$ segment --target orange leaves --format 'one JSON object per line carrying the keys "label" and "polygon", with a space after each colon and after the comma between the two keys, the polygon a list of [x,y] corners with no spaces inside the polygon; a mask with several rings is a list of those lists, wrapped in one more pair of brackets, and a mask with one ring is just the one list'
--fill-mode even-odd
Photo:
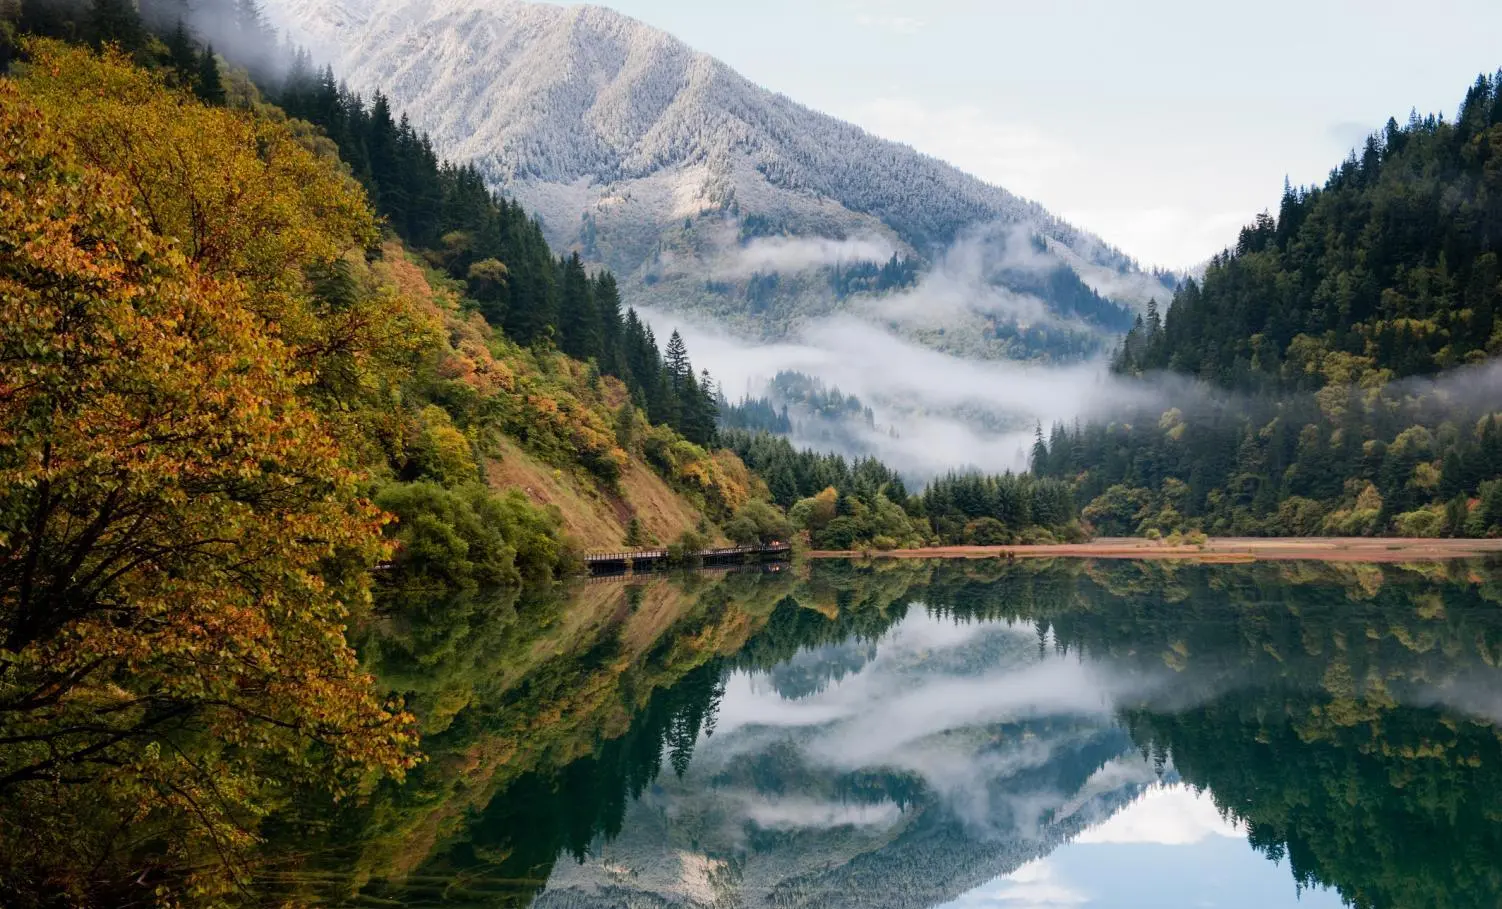
{"label": "orange leaves", "polygon": [[[53,42],[37,40],[27,46],[36,63],[16,85],[18,98],[34,106],[56,136],[66,136],[78,160],[98,174],[113,176],[119,191],[110,204],[118,215],[133,209],[153,235],[169,240],[202,276],[239,283],[247,291],[248,311],[261,320],[266,337],[283,343],[314,378],[318,393],[349,403],[380,394],[400,369],[410,369],[412,357],[435,342],[438,320],[430,305],[425,311],[400,286],[381,289],[363,274],[363,252],[378,240],[378,228],[360,189],[335,159],[320,156],[287,124],[249,111],[204,107],[186,94],[165,88],[157,77],[134,68],[119,55],[97,56]],[[56,243],[56,231],[70,229],[66,220],[38,240],[49,249],[65,251],[68,245]],[[121,259],[133,259],[141,250],[121,249]]]}
{"label": "orange leaves", "polygon": [[[363,500],[344,445],[309,402],[312,383],[331,380],[299,359],[311,350],[345,364],[397,358],[370,340],[393,328],[372,318],[390,299],[324,321],[303,294],[300,259],[286,250],[334,249],[359,231],[337,234],[344,203],[270,190],[247,185],[243,149],[215,146],[237,135],[265,137],[256,123],[219,124],[125,66],[50,47],[41,47],[53,77],[34,74],[26,92],[0,79],[0,472],[0,740],[0,793],[31,792],[60,777],[89,781],[87,800],[1,799],[0,831],[58,826],[84,842],[128,818],[142,842],[158,836],[186,859],[229,854],[249,841],[246,826],[265,806],[261,765],[276,761],[285,777],[329,778],[347,792],[373,773],[401,774],[414,760],[412,718],[379,702],[342,633],[349,612],[367,597],[367,568],[388,550],[380,534],[385,516]],[[142,187],[137,162],[172,172],[169,152],[188,143],[186,129],[219,125],[228,132],[195,137],[224,153],[185,184]],[[223,225],[196,204],[220,192],[230,220],[255,212],[312,211],[324,226],[293,237],[250,236],[283,223]],[[115,124],[136,159],[111,158],[110,138],[85,120]],[[127,125],[111,110],[89,111],[93,103],[137,106],[141,122]],[[216,258],[202,253],[216,237],[248,247]],[[165,223],[200,232],[184,243],[155,229]],[[66,816],[3,816],[47,804]],[[257,272],[277,257],[296,279]],[[272,158],[296,157],[271,135]],[[103,95],[84,90],[96,78],[110,89]],[[264,174],[282,165],[253,156]]]}
{"label": "orange leaves", "polygon": [[250,278],[264,289],[290,290],[287,271],[318,261],[331,261],[351,245],[374,242],[375,224],[356,184],[306,148],[288,126],[249,112],[201,106],[186,94],[167,91],[156,76],[133,67],[117,54],[99,57],[49,41],[33,41],[27,46],[36,63],[21,83],[26,96],[41,107],[76,144],[81,158],[93,167],[123,176],[134,204],[155,233],[176,238],[189,259],[211,274],[230,272]]}

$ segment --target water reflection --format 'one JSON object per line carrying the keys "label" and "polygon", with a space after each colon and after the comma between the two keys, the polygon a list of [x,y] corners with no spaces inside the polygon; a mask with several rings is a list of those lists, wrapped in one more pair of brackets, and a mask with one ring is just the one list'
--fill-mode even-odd
{"label": "water reflection", "polygon": [[422,715],[431,759],[408,785],[341,807],[306,798],[283,818],[261,886],[327,903],[568,907],[645,906],[1242,906],[1299,905],[1486,907],[1502,902],[1502,744],[1494,723],[1502,712],[1502,587],[1497,570],[1474,564],[1431,568],[1305,565],[1197,566],[1079,563],[821,564],[793,573],[657,581],[645,589],[596,584],[549,603],[395,603],[365,644],[373,665]]}

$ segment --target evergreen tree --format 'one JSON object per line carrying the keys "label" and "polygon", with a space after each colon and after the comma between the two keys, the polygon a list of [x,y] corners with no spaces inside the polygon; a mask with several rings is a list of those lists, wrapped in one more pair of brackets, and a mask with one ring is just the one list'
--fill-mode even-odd
{"label": "evergreen tree", "polygon": [[604,351],[604,333],[593,297],[593,285],[577,252],[558,263],[561,275],[559,321],[560,348],[571,356],[583,360],[602,358]]}
{"label": "evergreen tree", "polygon": [[206,45],[199,58],[198,75],[195,85],[195,91],[204,102],[213,105],[223,105],[226,101],[226,91],[224,87],[218,61],[213,49],[212,45]]}
{"label": "evergreen tree", "polygon": [[676,328],[672,333],[667,347],[664,353],[664,359],[668,375],[675,391],[693,377],[693,371],[689,361],[685,343]]}
{"label": "evergreen tree", "polygon": [[145,30],[139,13],[131,0],[93,0],[88,24],[90,39],[96,48],[109,44],[114,44],[127,53],[135,53],[145,46]]}
{"label": "evergreen tree", "polygon": [[640,549],[650,543],[641,521],[638,517],[633,516],[628,523],[623,543],[626,548],[632,550]]}
{"label": "evergreen tree", "polygon": [[186,87],[194,86],[198,77],[200,63],[191,35],[183,21],[180,18],[166,42],[168,50],[168,64],[172,68],[176,84]]}

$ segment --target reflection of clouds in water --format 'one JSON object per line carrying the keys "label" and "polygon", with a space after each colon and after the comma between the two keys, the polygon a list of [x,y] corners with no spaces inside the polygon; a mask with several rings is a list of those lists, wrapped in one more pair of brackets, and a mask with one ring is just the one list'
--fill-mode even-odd
{"label": "reflection of clouds in water", "polygon": [[[1158,688],[1157,679],[1124,677],[1104,665],[1050,652],[1040,658],[1031,645],[1037,632],[1030,626],[995,623],[960,623],[918,614],[895,626],[878,645],[875,657],[858,671],[812,695],[794,700],[781,697],[760,675],[737,674],[729,680],[717,722],[717,736],[724,744],[736,730],[750,726],[791,727],[825,726],[808,751],[830,764],[851,769],[885,761],[907,746],[946,731],[1058,715],[1109,718],[1118,700],[1139,698]],[[1007,655],[999,661],[972,663],[954,653],[981,643],[997,645]],[[978,647],[977,654],[998,649]]]}
{"label": "reflection of clouds in water", "polygon": [[1472,671],[1459,678],[1423,685],[1408,694],[1398,694],[1399,700],[1417,707],[1432,707],[1456,713],[1495,725],[1502,725],[1502,673],[1489,671],[1484,673]]}
{"label": "reflection of clouds in water", "polygon": [[836,694],[847,694],[851,716],[819,741],[812,751],[830,763],[851,768],[884,761],[900,752],[903,746],[948,730],[1059,715],[1092,716],[1108,720],[1112,708],[1107,693],[1109,683],[1091,668],[1078,662],[1053,659],[1014,670],[1005,669],[968,677],[937,675],[913,679],[875,674],[858,676]]}
{"label": "reflection of clouds in water", "polygon": [[1079,791],[1059,807],[1052,818],[1057,821],[1074,815],[1092,799],[1103,794],[1119,791],[1128,786],[1140,786],[1156,784],[1157,774],[1150,762],[1137,753],[1133,753],[1108,762],[1089,777]]}
{"label": "reflection of clouds in water", "polygon": [[1187,786],[1181,784],[1153,787],[1131,804],[1101,824],[1082,833],[1074,842],[1085,844],[1103,844],[1150,843],[1168,845],[1192,845],[1215,835],[1239,840],[1247,835],[1245,826],[1222,817],[1208,792],[1197,792]]}
{"label": "reflection of clouds in water", "polygon": [[[1222,819],[1209,794],[1198,792],[1183,784],[1156,785],[1100,824],[1077,836],[1073,842],[1080,845],[1127,845],[1194,846],[1217,837],[1241,841],[1246,835],[1245,827]],[[1100,902],[1113,905],[1107,894],[1093,892],[1094,888],[1061,869],[1061,865],[1072,867],[1068,853],[1056,853],[1052,857],[1029,862],[1010,874],[1001,876],[945,904],[941,909],[1063,909]],[[1092,780],[1100,786],[1110,786],[1124,775],[1131,776],[1140,772],[1127,760],[1104,767]],[[1185,852],[1185,859],[1201,854]]]}
{"label": "reflection of clouds in water", "polygon": [[715,743],[721,745],[729,741],[734,733],[743,728],[763,726],[779,728],[788,728],[821,726],[845,718],[849,712],[844,706],[828,702],[820,695],[794,700],[783,699],[763,676],[737,672],[729,677],[716,719]]}
{"label": "reflection of clouds in water", "polygon": [[755,793],[743,793],[741,814],[762,828],[775,830],[826,829],[849,826],[868,827],[890,827],[901,819],[902,811],[898,805],[889,801],[871,804],[829,802],[803,798],[775,798]]}
{"label": "reflection of clouds in water", "polygon": [[1089,904],[1092,900],[1091,896],[1065,882],[1047,858],[1025,864],[1013,873],[974,890],[947,904],[944,909],[1045,909],[1058,909]]}
{"label": "reflection of clouds in water", "polygon": [[[1039,770],[1112,728],[1115,705],[1124,701],[1140,702],[1163,690],[1168,674],[1128,677],[1108,664],[1036,649],[1036,630],[1028,624],[958,623],[919,612],[899,623],[877,644],[875,655],[856,671],[803,698],[782,698],[764,675],[739,673],[729,678],[714,737],[700,744],[699,767],[707,771],[739,755],[758,754],[781,743],[793,742],[804,761],[839,773],[877,768],[916,776],[962,820],[981,831],[1005,824],[1007,833],[1034,837],[1041,826],[1072,814],[1090,799],[1123,786],[1148,784],[1155,779],[1149,766],[1134,757],[1099,770],[1083,792],[1057,792],[1047,785],[1020,793],[999,790],[996,784],[1025,772]],[[1046,732],[998,731],[999,726],[1064,718],[1071,720]]]}

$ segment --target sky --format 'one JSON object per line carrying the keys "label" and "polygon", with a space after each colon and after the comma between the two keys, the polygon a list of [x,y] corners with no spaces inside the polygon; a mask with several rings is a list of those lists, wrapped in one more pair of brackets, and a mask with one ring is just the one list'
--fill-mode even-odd
{"label": "sky", "polygon": [[1234,241],[1237,230],[1260,210],[1276,208],[1285,176],[1297,184],[1318,183],[1369,132],[1413,109],[1451,114],[1476,74],[1502,67],[1502,4],[1492,0],[1434,0],[1421,4],[1383,0],[1270,0],[1238,4],[1169,0],[760,0],[754,3],[695,0],[609,0],[604,4],[653,25],[726,62],[755,82],[885,137],[902,141],[1037,202],[1149,265],[1192,268]]}

